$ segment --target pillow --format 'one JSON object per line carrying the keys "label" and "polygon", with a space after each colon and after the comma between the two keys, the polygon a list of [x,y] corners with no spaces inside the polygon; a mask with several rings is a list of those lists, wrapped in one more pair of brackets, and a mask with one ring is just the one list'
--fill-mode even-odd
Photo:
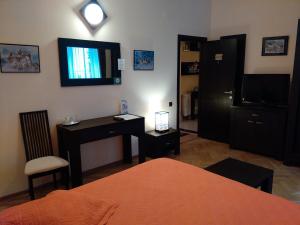
{"label": "pillow", "polygon": [[88,195],[72,191],[64,191],[56,191],[51,193],[44,198],[23,204],[3,211],[0,215],[0,225],[101,225],[106,224],[117,208],[116,204],[106,202],[102,200],[99,200]]}

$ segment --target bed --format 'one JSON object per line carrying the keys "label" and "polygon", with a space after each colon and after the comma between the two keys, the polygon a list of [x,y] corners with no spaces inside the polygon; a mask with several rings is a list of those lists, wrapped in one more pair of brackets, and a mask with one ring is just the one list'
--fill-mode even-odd
{"label": "bed", "polygon": [[[57,221],[45,224],[82,224],[97,225],[101,224],[116,225],[221,225],[255,225],[259,224],[286,225],[300,225],[300,206],[294,203],[273,195],[268,194],[193,166],[180,162],[168,159],[156,159],[116,174],[65,192],[59,197],[53,197],[54,204],[59,210],[66,209],[65,216],[55,216]],[[43,213],[35,211],[43,204],[49,209],[48,202],[38,202],[45,200],[42,199],[6,210],[0,214],[0,225],[31,224],[37,225],[43,223],[18,223],[29,213],[31,217],[35,217],[32,211],[37,214],[43,214],[38,217],[44,217]],[[78,202],[64,207],[66,200],[57,200],[67,194],[75,195],[75,201],[78,196],[84,196],[94,201],[100,201],[96,204],[90,204],[95,209],[84,206],[78,197]],[[95,208],[103,208],[100,222],[96,218]],[[69,212],[68,207],[74,208],[74,212]],[[47,215],[49,219],[54,215]],[[87,221],[93,217],[94,221]],[[74,199],[70,195],[68,199]],[[103,202],[108,205],[104,207]],[[82,217],[87,215],[87,219]]]}

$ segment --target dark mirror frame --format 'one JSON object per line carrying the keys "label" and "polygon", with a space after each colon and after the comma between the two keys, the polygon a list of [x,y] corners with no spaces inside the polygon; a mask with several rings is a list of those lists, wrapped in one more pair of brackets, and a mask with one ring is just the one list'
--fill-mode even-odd
{"label": "dark mirror frame", "polygon": [[[105,42],[82,40],[74,39],[58,38],[59,61],[60,65],[60,69],[61,85],[62,87],[73,86],[82,86],[105,85],[121,85],[121,72],[118,68],[118,60],[121,56],[120,51],[120,43],[109,42]],[[69,79],[68,67],[67,54],[67,47],[95,48],[99,50],[100,60],[101,65],[105,65],[106,65],[105,58],[102,51],[107,49],[111,50],[111,65],[112,77],[110,78],[88,79]],[[104,72],[105,70],[105,66],[102,66],[101,70]]]}

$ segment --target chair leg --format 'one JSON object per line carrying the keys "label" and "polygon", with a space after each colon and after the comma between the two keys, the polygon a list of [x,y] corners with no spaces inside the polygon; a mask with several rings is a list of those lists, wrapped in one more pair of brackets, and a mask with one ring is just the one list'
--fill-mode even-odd
{"label": "chair leg", "polygon": [[69,187],[69,167],[65,167],[63,170],[63,181],[65,182],[65,186],[68,191]]}
{"label": "chair leg", "polygon": [[33,185],[33,178],[29,177],[28,178],[29,191],[30,199],[33,200],[35,199]]}
{"label": "chair leg", "polygon": [[53,176],[54,185],[54,189],[57,189],[57,182],[56,173],[54,173]]}

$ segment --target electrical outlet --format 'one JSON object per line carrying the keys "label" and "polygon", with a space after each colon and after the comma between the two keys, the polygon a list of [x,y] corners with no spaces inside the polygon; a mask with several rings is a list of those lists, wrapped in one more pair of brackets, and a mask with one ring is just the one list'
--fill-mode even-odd
{"label": "electrical outlet", "polygon": [[173,106],[173,102],[169,102],[169,107],[172,107]]}

